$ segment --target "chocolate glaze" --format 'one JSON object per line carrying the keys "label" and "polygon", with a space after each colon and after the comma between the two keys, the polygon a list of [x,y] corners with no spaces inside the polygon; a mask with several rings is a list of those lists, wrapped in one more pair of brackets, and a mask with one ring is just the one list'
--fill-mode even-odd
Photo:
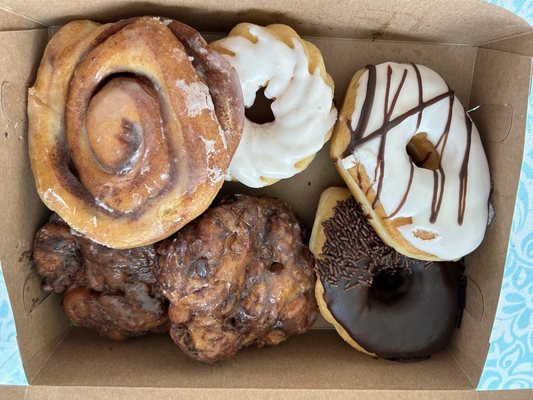
{"label": "chocolate glaze", "polygon": [[[462,264],[449,262],[428,264],[419,261],[411,269],[411,273],[405,270],[384,272],[375,277],[373,286],[362,286],[350,291],[342,290],[322,280],[324,288],[324,299],[336,321],[347,331],[352,338],[366,350],[382,358],[395,359],[404,359],[425,358],[444,348],[448,342],[455,328],[459,306],[459,280]],[[386,287],[388,282],[392,283],[391,288]],[[385,282],[381,285],[376,283]]]}
{"label": "chocolate glaze", "polygon": [[[453,112],[453,106],[455,98],[454,93],[451,89],[427,101],[423,101],[423,86],[420,71],[416,64],[410,63],[417,76],[419,105],[392,119],[391,118],[408,72],[406,67],[403,72],[402,78],[395,92],[390,108],[388,108],[391,86],[392,68],[388,65],[386,87],[384,117],[382,126],[373,132],[366,134],[366,130],[373,105],[377,86],[376,65],[367,65],[368,76],[366,95],[356,129],[352,129],[350,120],[346,121],[351,134],[350,142],[344,152],[343,157],[350,156],[360,145],[379,136],[380,141],[375,171],[375,175],[378,183],[372,205],[373,209],[377,206],[381,193],[385,171],[385,148],[387,133],[406,119],[414,115],[418,114],[416,130],[420,127],[423,111],[428,107],[445,99],[449,99],[449,104],[447,121],[442,134],[435,147],[440,156],[438,169],[433,172],[434,180],[430,219],[431,224],[437,221],[445,189],[445,174],[440,162],[444,152],[449,134]],[[460,173],[461,183],[459,194],[458,217],[458,225],[462,224],[466,207],[467,175],[471,136],[471,121],[465,113],[465,118],[467,126],[467,144]],[[387,217],[390,218],[397,214],[405,202],[410,190],[412,180],[413,168],[412,164],[409,183],[401,202],[397,209]],[[414,131],[413,136],[418,132]]]}
{"label": "chocolate glaze", "polygon": [[[464,302],[464,280],[462,280],[463,262],[426,262],[405,257],[383,243],[377,236],[354,199],[351,197],[336,204],[334,216],[323,222],[326,239],[316,268],[324,288],[323,297],[332,315],[353,339],[367,351],[375,354],[379,357],[404,361],[414,361],[427,358],[446,346],[455,328],[459,323]],[[346,225],[348,215],[352,215],[350,221],[359,220],[355,225]],[[343,231],[343,240],[339,240],[339,231]],[[372,262],[374,268],[367,268]],[[382,257],[383,252],[389,256]],[[355,279],[356,285],[351,284]]]}
{"label": "chocolate glaze", "polygon": [[366,217],[354,198],[350,196],[346,200],[338,202],[335,211],[334,217],[327,219],[323,224],[326,240],[323,246],[321,256],[316,261],[315,266],[320,276],[333,286],[341,286],[346,290],[359,285],[371,285],[373,275],[384,266],[394,266],[394,268],[408,269],[413,260],[403,256],[390,247],[385,245],[368,222]]}

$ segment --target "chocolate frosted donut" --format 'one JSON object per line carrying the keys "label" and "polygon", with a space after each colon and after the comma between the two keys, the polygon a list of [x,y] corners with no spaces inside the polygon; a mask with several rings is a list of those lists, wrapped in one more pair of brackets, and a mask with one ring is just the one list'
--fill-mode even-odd
{"label": "chocolate frosted donut", "polygon": [[164,242],[157,250],[160,255],[158,276],[163,292],[170,302],[171,336],[178,346],[189,356],[204,362],[212,362],[233,357],[241,347],[254,344],[260,347],[276,345],[292,335],[305,332],[313,325],[318,312],[313,290],[315,282],[313,267],[313,256],[304,244],[301,228],[295,216],[284,202],[274,199],[237,196],[234,200],[227,201],[208,210],[203,216],[179,231],[175,237]]}
{"label": "chocolate frosted donut", "polygon": [[462,310],[462,262],[429,262],[412,259],[402,255],[383,243],[368,222],[368,218],[346,188],[330,188],[322,194],[311,240],[311,249],[316,258],[316,268],[319,278],[316,287],[316,294],[320,309],[325,318],[334,325],[341,336],[353,347],[368,354],[382,358],[409,361],[427,358],[445,347],[459,322]]}

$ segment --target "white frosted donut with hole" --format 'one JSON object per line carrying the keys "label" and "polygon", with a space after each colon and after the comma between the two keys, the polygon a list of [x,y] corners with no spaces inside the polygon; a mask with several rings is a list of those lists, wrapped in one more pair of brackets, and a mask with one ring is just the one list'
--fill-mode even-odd
{"label": "white frosted donut with hole", "polygon": [[[372,224],[385,242],[400,252],[416,258],[450,260],[457,259],[473,251],[482,242],[487,224],[490,183],[489,168],[478,131],[454,93],[437,73],[423,65],[388,63],[375,66],[369,65],[351,84],[353,103],[344,105],[333,140],[332,153],[337,161],[337,167],[358,199],[372,215]],[[412,138],[418,133],[424,133],[438,153],[436,168],[428,169],[416,166],[405,148]]]}
{"label": "white frosted donut with hole", "polygon": [[325,71],[321,55],[316,47],[307,42],[302,41],[293,30],[283,25],[273,25],[266,28],[250,24],[241,24],[234,28],[228,37],[214,43],[214,48],[220,51],[236,70],[240,79],[245,105],[249,109],[254,103],[257,91],[265,86],[264,95],[273,101],[271,107],[275,120],[264,124],[259,124],[246,119],[243,136],[229,168],[228,180],[237,180],[250,187],[261,187],[292,176],[305,169],[315,155],[329,138],[337,113],[332,101],[333,97],[333,83]]}

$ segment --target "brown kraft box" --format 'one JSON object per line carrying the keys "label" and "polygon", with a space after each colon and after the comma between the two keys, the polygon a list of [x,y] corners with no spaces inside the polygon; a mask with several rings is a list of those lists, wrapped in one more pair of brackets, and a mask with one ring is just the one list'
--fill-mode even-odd
{"label": "brown kraft box", "polygon": [[[1,108],[0,163],[5,167],[0,175],[0,212],[1,220],[0,259],[15,319],[21,355],[30,387],[0,387],[0,399],[221,399],[480,399],[533,399],[532,391],[479,392],[475,390],[484,365],[501,284],[523,150],[533,48],[533,30],[524,20],[501,8],[480,1],[354,0],[273,1],[165,0],[146,2],[112,0],[72,1],[2,0],[0,7],[0,49]],[[190,24],[213,40],[240,22],[285,23],[319,47],[335,84],[335,102],[340,107],[349,81],[355,71],[368,64],[389,61],[422,63],[440,73],[467,109],[480,107],[470,114],[479,129],[489,162],[494,186],[491,200],[497,215],[480,247],[466,258],[467,301],[461,327],[457,330],[448,348],[424,362],[408,364],[373,359],[349,348],[325,322],[319,321],[315,329],[273,348],[243,350],[232,360],[208,366],[187,358],[166,335],[147,336],[118,343],[98,337],[95,332],[71,326],[61,309],[59,295],[42,296],[39,280],[32,271],[31,251],[34,234],[51,214],[37,196],[27,154],[26,90],[30,86],[52,29],[76,18],[106,22],[144,14],[165,16]],[[274,195],[288,201],[310,229],[322,189],[343,183],[328,156],[328,143],[305,172],[264,189],[254,190],[233,183],[224,185],[223,191]]]}

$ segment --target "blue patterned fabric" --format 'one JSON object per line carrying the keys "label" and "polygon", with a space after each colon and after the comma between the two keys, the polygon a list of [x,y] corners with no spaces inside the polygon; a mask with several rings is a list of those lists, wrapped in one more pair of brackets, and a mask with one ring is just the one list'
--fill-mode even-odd
{"label": "blue patterned fabric", "polygon": [[[501,292],[490,340],[490,346],[483,372],[478,385],[478,390],[496,390],[533,388],[533,86],[530,94],[526,126],[524,155],[512,225]],[[533,0],[487,0],[491,3],[503,7],[520,16],[532,24],[533,20]]]}
{"label": "blue patterned fabric", "polygon": [[[507,255],[502,287],[495,320],[490,340],[490,347],[485,366],[477,390],[519,389],[533,388],[533,86],[529,99],[524,156]],[[27,381],[19,353],[14,320],[0,263],[0,384],[27,385]],[[485,0],[491,3],[503,7],[533,23],[533,0]]]}
{"label": "blue patterned fabric", "polygon": [[2,271],[2,266],[0,263],[0,384],[21,385],[27,385],[27,381],[20,356],[16,336],[15,324],[8,296],[4,278]]}

